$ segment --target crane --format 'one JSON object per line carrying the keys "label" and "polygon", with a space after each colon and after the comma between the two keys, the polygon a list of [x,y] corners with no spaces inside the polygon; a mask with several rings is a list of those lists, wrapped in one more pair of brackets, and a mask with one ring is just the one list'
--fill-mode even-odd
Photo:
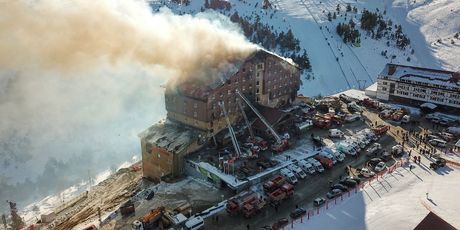
{"label": "crane", "polygon": [[271,148],[277,152],[280,152],[284,150],[284,149],[288,144],[288,142],[286,138],[282,139],[277,133],[259,112],[244,95],[239,92],[239,90],[236,90],[236,92],[243,100],[252,110],[260,119],[269,130],[271,134],[272,134],[276,141],[275,145],[271,147]]}
{"label": "crane", "polygon": [[254,135],[253,131],[246,114],[240,100],[238,99],[237,98],[237,102],[242,113],[244,119],[249,131],[251,139],[253,140],[255,139],[255,135]]}
{"label": "crane", "polygon": [[227,123],[227,125],[232,143],[233,143],[234,148],[238,158],[239,157],[241,156],[241,150],[239,146],[239,144],[236,138],[236,136],[233,129],[231,125],[231,123],[226,110],[225,107],[224,102],[220,101],[222,102],[218,102],[218,104],[221,108],[222,110]]}

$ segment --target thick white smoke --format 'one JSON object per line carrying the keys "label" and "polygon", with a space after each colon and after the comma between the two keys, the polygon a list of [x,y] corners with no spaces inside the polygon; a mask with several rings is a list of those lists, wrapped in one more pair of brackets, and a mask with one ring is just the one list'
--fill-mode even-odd
{"label": "thick white smoke", "polygon": [[[198,78],[203,79],[227,67],[229,63],[244,58],[257,48],[248,42],[234,25],[216,15],[205,14],[177,16],[165,8],[154,14],[146,2],[131,0],[68,1],[48,0],[18,0],[14,1],[0,1],[0,173],[0,186],[29,178],[40,181],[34,189],[42,194],[51,183],[66,184],[67,180],[77,180],[89,170],[94,173],[121,162],[139,151],[138,133],[165,115],[162,84],[171,79],[178,80]],[[0,196],[3,200],[15,192],[14,188],[1,187]]]}

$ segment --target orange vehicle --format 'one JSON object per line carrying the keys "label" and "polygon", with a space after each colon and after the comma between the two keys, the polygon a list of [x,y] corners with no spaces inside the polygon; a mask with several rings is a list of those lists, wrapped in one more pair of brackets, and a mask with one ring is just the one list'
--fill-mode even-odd
{"label": "orange vehicle", "polygon": [[286,182],[286,178],[285,177],[280,175],[276,175],[276,176],[271,179],[271,180],[264,183],[263,186],[265,192],[268,193],[272,192],[281,186]]}
{"label": "orange vehicle", "polygon": [[232,216],[239,215],[237,214],[242,213],[247,219],[255,214],[265,206],[265,202],[257,193],[253,192],[249,192],[247,193],[246,193],[241,196],[230,199],[227,204],[226,209],[227,213]]}
{"label": "orange vehicle", "polygon": [[280,143],[276,143],[272,144],[272,150],[278,153],[282,152],[288,148],[289,144],[288,140],[287,139],[283,139]]}
{"label": "orange vehicle", "polygon": [[153,209],[151,211],[142,217],[142,221],[144,228],[148,228],[146,229],[152,228],[156,225],[163,215],[164,207],[161,207]]}
{"label": "orange vehicle", "polygon": [[317,156],[313,157],[321,163],[324,167],[329,169],[333,167],[333,161],[330,159],[323,156],[322,156],[317,155]]}
{"label": "orange vehicle", "polygon": [[377,109],[379,106],[379,102],[371,99],[369,98],[365,98],[364,100],[363,98],[362,104],[367,108],[372,108]]}
{"label": "orange vehicle", "polygon": [[279,204],[281,201],[286,199],[290,197],[294,194],[294,189],[293,185],[289,184],[290,183],[286,183],[282,185],[282,186],[271,193],[269,195],[269,199],[272,204]]}
{"label": "orange vehicle", "polygon": [[380,125],[374,128],[372,128],[372,129],[376,135],[382,135],[386,133],[389,129],[390,127],[386,125]]}

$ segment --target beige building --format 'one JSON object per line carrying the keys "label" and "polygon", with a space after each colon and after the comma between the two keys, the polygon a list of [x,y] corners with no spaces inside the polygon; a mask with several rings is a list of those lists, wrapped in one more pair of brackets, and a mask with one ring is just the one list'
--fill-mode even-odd
{"label": "beige building", "polygon": [[139,134],[141,142],[143,173],[144,177],[157,181],[165,177],[176,177],[182,174],[184,169],[184,165],[183,157],[192,152],[197,150],[203,146],[202,139],[202,133],[171,121],[165,120],[150,127],[146,130]]}

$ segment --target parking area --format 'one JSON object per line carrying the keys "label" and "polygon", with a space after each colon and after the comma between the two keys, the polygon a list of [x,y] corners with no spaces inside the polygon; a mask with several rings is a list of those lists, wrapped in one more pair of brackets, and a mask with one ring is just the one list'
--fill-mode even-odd
{"label": "parking area", "polygon": [[[287,218],[291,212],[297,207],[311,208],[313,205],[313,200],[318,197],[322,197],[326,198],[326,193],[330,191],[330,186],[338,183],[340,179],[348,175],[357,172],[352,170],[347,170],[347,168],[361,168],[367,164],[370,159],[375,156],[366,154],[366,150],[373,144],[369,143],[360,153],[354,156],[350,155],[346,156],[343,162],[338,162],[331,168],[326,170],[322,173],[316,173],[313,175],[309,175],[304,179],[299,179],[295,187],[294,195],[277,206],[268,206],[263,209],[255,216],[249,219],[240,216],[230,216],[225,213],[219,213],[217,220],[210,218],[205,221],[205,229],[246,229],[248,225],[252,229],[257,229],[264,226],[269,225],[281,218]],[[344,138],[335,139],[330,139],[328,130],[322,129],[315,129],[306,134],[306,141],[310,146],[314,146],[310,139],[311,135],[315,136],[322,137],[324,142],[331,147],[336,144],[349,138],[359,131],[370,127],[370,124],[377,122],[384,123],[377,117],[367,116],[367,111],[363,115],[367,118],[365,122],[357,122],[346,124],[339,129],[345,134]],[[381,136],[377,141],[372,143],[378,143],[382,146],[379,153],[386,151],[391,152],[391,147],[397,144],[398,140],[390,134]],[[281,160],[286,159],[286,155],[281,154],[274,157]],[[392,165],[394,161],[392,157],[385,164]],[[312,151],[320,150],[318,148]],[[378,153],[375,157],[379,157]]]}

